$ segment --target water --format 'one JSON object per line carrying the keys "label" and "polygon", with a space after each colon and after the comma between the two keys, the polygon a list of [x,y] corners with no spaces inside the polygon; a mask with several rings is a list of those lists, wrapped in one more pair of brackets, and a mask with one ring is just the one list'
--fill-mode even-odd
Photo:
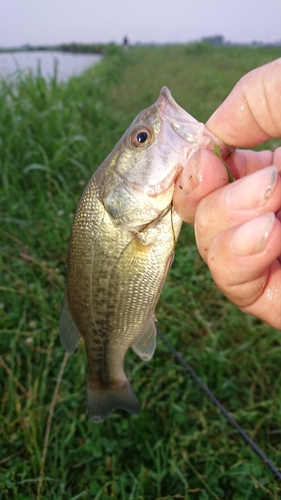
{"label": "water", "polygon": [[23,52],[0,53],[0,76],[7,77],[17,73],[19,69],[22,70],[30,70],[35,73],[37,73],[39,65],[41,73],[44,78],[49,79],[54,76],[55,69],[55,65],[57,65],[57,77],[58,81],[65,81],[71,76],[79,74],[89,67],[95,64],[101,60],[101,56],[97,54],[76,54],[60,52],[36,51],[29,51]]}

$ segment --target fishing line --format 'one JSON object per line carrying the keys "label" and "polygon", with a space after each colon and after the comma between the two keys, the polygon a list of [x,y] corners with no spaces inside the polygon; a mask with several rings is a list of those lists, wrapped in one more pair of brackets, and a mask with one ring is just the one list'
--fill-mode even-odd
{"label": "fishing line", "polygon": [[185,369],[202,389],[209,398],[213,402],[226,418],[235,428],[243,438],[251,447],[255,452],[268,466],[278,478],[281,481],[281,474],[278,470],[273,464],[254,442],[227,411],[224,407],[213,394],[208,388],[195,373],[192,369],[168,341],[164,335],[157,329],[157,333],[168,348],[174,355]]}

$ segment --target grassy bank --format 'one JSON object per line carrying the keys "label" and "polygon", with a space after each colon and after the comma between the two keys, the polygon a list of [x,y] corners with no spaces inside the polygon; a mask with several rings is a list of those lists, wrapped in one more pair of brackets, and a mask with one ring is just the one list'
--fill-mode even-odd
{"label": "grassy bank", "polygon": [[[0,82],[0,179],[1,187],[0,229],[1,260],[0,315],[0,499],[121,499],[249,499],[280,498],[280,486],[271,472],[241,439],[182,369],[159,340],[153,361],[143,363],[133,352],[128,352],[126,370],[142,406],[141,414],[135,418],[118,410],[101,425],[92,424],[86,416],[85,397],[86,360],[83,345],[67,360],[54,410],[43,475],[41,464],[48,414],[64,354],[58,338],[58,321],[65,279],[65,254],[73,215],[85,184],[138,112],[155,101],[162,86],[167,85],[180,105],[201,121],[205,121],[245,72],[280,56],[280,49],[229,47],[214,48],[200,44],[184,46],[133,48],[125,54],[111,46],[103,62],[80,77],[61,84],[53,80],[47,85],[43,79],[26,76],[15,83]],[[240,312],[222,297],[197,253],[192,228],[185,225],[177,247],[176,258],[164,288],[157,310],[159,328],[243,427],[277,466],[281,468],[281,379],[280,370],[281,336],[279,332]],[[279,144],[276,140],[268,144],[273,148]]]}

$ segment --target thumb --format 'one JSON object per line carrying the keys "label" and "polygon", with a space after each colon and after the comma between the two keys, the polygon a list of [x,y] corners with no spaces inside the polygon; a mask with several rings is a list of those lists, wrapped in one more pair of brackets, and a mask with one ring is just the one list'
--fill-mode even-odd
{"label": "thumb", "polygon": [[228,145],[239,147],[251,147],[261,143],[272,137],[281,137],[281,57],[279,59],[253,70],[241,78],[228,96],[218,109],[215,111],[206,124],[206,128],[223,140]]}

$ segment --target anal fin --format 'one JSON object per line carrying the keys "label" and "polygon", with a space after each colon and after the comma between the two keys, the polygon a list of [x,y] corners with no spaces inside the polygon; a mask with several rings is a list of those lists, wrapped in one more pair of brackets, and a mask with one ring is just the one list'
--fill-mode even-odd
{"label": "anal fin", "polygon": [[59,333],[61,342],[64,347],[68,353],[73,353],[76,349],[80,341],[81,337],[75,325],[70,313],[66,296],[65,296],[63,301],[60,318],[59,323]]}
{"label": "anal fin", "polygon": [[132,348],[140,357],[142,360],[147,361],[151,359],[154,353],[156,346],[156,339],[157,331],[155,325],[155,316],[153,313],[149,320],[148,326],[142,334],[133,345]]}

